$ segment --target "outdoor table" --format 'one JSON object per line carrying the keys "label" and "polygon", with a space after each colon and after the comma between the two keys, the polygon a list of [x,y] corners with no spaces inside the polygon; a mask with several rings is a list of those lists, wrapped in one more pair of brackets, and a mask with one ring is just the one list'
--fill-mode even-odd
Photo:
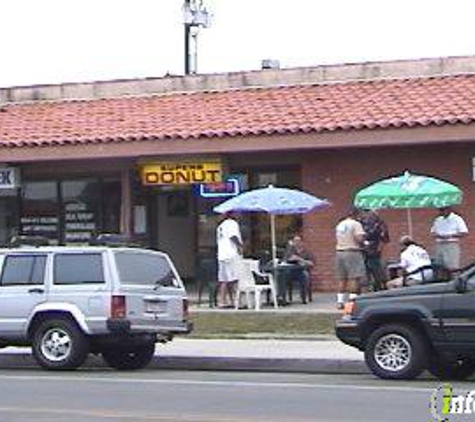
{"label": "outdoor table", "polygon": [[[288,304],[291,297],[291,293],[289,291],[289,287],[292,288],[289,285],[292,281],[290,277],[293,271],[298,270],[303,270],[302,266],[298,264],[294,263],[281,262],[274,268],[271,262],[262,267],[263,271],[274,273],[275,270],[277,293],[277,297],[280,304]],[[286,294],[290,293],[289,296]]]}

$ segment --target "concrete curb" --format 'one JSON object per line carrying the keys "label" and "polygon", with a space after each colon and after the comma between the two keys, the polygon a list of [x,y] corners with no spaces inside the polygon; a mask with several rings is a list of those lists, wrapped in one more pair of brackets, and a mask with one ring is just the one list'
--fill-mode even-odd
{"label": "concrete curb", "polygon": [[[148,367],[153,369],[176,370],[234,371],[278,372],[295,373],[348,374],[367,374],[370,373],[362,360],[317,358],[306,359],[292,358],[227,357],[163,356],[156,355]],[[38,366],[30,353],[16,352],[12,353],[6,352],[0,352],[0,369],[38,368]],[[85,367],[94,368],[107,368],[101,358],[93,356],[87,360]]]}
{"label": "concrete curb", "polygon": [[288,358],[257,358],[235,357],[184,357],[186,356],[172,357],[156,357],[152,365],[154,368],[167,369],[200,370],[231,371],[279,372],[296,373],[346,374],[367,374],[369,372],[364,362],[355,360],[331,359],[322,358],[310,359]]}

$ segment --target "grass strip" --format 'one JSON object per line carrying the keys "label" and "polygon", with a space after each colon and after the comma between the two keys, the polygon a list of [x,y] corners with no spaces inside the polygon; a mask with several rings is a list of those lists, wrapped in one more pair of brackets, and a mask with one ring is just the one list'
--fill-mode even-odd
{"label": "grass strip", "polygon": [[335,314],[315,314],[303,313],[281,314],[274,313],[242,312],[207,312],[193,314],[191,319],[194,324],[194,330],[188,337],[201,338],[243,338],[247,337],[251,334],[261,335],[266,334],[270,337],[301,336],[324,336],[334,334],[334,325],[339,316]]}

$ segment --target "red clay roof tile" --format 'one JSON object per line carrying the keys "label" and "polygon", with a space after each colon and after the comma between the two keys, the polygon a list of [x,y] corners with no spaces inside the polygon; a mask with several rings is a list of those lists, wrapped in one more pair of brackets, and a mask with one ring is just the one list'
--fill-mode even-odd
{"label": "red clay roof tile", "polygon": [[0,115],[0,145],[10,147],[120,142],[132,142],[148,139],[189,139],[252,135],[337,131],[453,124],[472,124],[475,120],[475,75],[454,76],[396,80],[388,80],[234,90],[218,92],[182,93],[155,96],[76,101],[43,102],[3,105]]}

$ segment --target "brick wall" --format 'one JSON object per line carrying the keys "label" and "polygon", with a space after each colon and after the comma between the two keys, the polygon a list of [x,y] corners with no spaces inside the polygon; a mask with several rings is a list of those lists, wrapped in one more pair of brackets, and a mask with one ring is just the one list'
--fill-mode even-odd
{"label": "brick wall", "polygon": [[[380,148],[308,153],[302,164],[302,188],[317,196],[329,198],[333,205],[330,209],[311,213],[304,217],[304,234],[306,241],[314,251],[318,262],[312,278],[315,290],[335,291],[337,284],[334,274],[334,228],[353,198],[354,194],[358,189],[379,179],[401,173],[407,169],[414,173],[425,174],[444,179],[459,186],[464,191],[464,202],[454,209],[466,219],[471,234],[462,242],[464,264],[475,259],[475,184],[472,180],[472,157],[475,157],[475,145],[468,144],[463,146],[431,146]],[[397,260],[399,255],[398,240],[408,230],[406,210],[381,210],[380,214],[389,226],[391,241],[384,253],[386,259]],[[413,225],[413,237],[432,252],[433,244],[429,231],[433,219],[438,212],[434,209],[411,210]]]}

